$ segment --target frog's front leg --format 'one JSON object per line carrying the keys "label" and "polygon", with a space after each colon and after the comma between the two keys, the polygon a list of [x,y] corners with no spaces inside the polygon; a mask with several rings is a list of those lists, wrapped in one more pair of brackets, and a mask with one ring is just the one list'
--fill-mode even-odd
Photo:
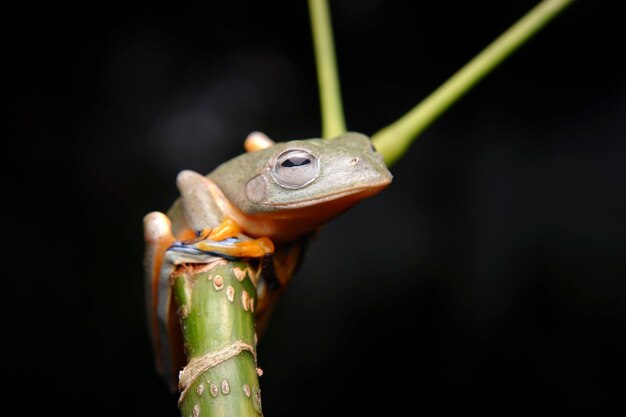
{"label": "frog's front leg", "polygon": [[197,236],[200,238],[218,241],[224,240],[238,235],[241,233],[241,229],[239,225],[233,220],[227,217],[222,220],[222,222],[217,227],[210,229],[204,229],[197,232]]}
{"label": "frog's front leg", "polygon": [[178,175],[176,181],[177,187],[180,192],[184,216],[187,223],[192,230],[196,233],[213,229],[219,225],[223,219],[223,215],[210,188],[209,180],[205,177],[198,173],[190,170],[183,170]]}
{"label": "frog's front leg", "polygon": [[168,250],[166,256],[169,262],[176,265],[184,263],[209,263],[214,257],[219,257],[232,259],[237,258],[261,258],[274,252],[274,244],[269,238],[263,237],[255,239],[250,239],[240,233],[240,229],[232,219],[226,218],[217,228],[198,231],[196,239],[175,242]]}
{"label": "frog's front leg", "polygon": [[177,176],[177,185],[180,191],[185,218],[190,227],[195,231],[199,239],[195,242],[184,243],[187,249],[179,248],[181,252],[186,252],[191,255],[192,251],[186,250],[192,247],[202,252],[216,254],[228,257],[239,258],[251,257],[259,258],[274,252],[274,246],[269,238],[261,238],[250,240],[241,235],[242,231],[239,225],[233,220],[223,215],[211,190],[211,185],[207,178],[191,170],[184,170]]}

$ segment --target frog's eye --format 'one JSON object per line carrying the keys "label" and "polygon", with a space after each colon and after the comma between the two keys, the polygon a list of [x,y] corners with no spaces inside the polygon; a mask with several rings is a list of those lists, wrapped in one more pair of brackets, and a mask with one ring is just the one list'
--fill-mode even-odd
{"label": "frog's eye", "polygon": [[309,152],[302,150],[288,150],[277,157],[271,169],[271,174],[274,180],[280,185],[287,188],[299,188],[308,184],[316,178],[319,172],[319,163],[317,158]]}

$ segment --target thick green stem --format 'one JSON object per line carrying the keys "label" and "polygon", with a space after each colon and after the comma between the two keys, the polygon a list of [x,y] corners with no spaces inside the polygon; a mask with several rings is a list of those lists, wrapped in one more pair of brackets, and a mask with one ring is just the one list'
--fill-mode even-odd
{"label": "thick green stem", "polygon": [[575,0],[544,0],[535,7],[430,95],[400,119],[376,133],[371,137],[376,148],[383,156],[388,166],[396,162],[406,151],[412,142],[431,124],[453,104],[527,40],[536,33],[561,11],[571,4]]}
{"label": "thick green stem", "polygon": [[327,0],[309,0],[308,2],[316,61],[322,119],[322,138],[332,138],[345,132],[346,130],[336,61],[330,15]]}
{"label": "thick green stem", "polygon": [[182,417],[218,416],[259,417],[262,413],[256,354],[256,342],[254,312],[256,300],[255,282],[257,276],[245,261],[219,261],[214,264],[186,266],[178,270],[172,282],[177,303],[179,316],[185,344],[185,351],[188,364],[180,374],[179,387],[181,391],[179,406]]}

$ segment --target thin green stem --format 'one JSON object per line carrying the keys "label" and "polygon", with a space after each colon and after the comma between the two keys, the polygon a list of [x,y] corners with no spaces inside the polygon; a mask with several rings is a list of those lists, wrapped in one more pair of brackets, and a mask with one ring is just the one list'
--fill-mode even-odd
{"label": "thin green stem", "polygon": [[388,166],[396,162],[406,151],[410,145],[421,133],[462,96],[544,26],[561,11],[571,4],[575,0],[543,0],[523,17],[425,99],[397,121],[376,133],[372,137],[373,142],[378,151],[382,154]]}
{"label": "thin green stem", "polygon": [[309,0],[308,2],[316,61],[322,120],[322,137],[327,138],[332,138],[345,132],[346,130],[335,53],[332,29],[330,21],[330,14],[327,0]]}

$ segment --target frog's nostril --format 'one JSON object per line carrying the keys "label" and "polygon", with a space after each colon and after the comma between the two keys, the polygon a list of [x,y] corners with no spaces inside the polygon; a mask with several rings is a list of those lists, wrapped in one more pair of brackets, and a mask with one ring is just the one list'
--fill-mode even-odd
{"label": "frog's nostril", "polygon": [[358,164],[359,160],[359,158],[357,157],[356,157],[352,158],[352,159],[348,161],[348,165],[353,166],[357,164]]}

